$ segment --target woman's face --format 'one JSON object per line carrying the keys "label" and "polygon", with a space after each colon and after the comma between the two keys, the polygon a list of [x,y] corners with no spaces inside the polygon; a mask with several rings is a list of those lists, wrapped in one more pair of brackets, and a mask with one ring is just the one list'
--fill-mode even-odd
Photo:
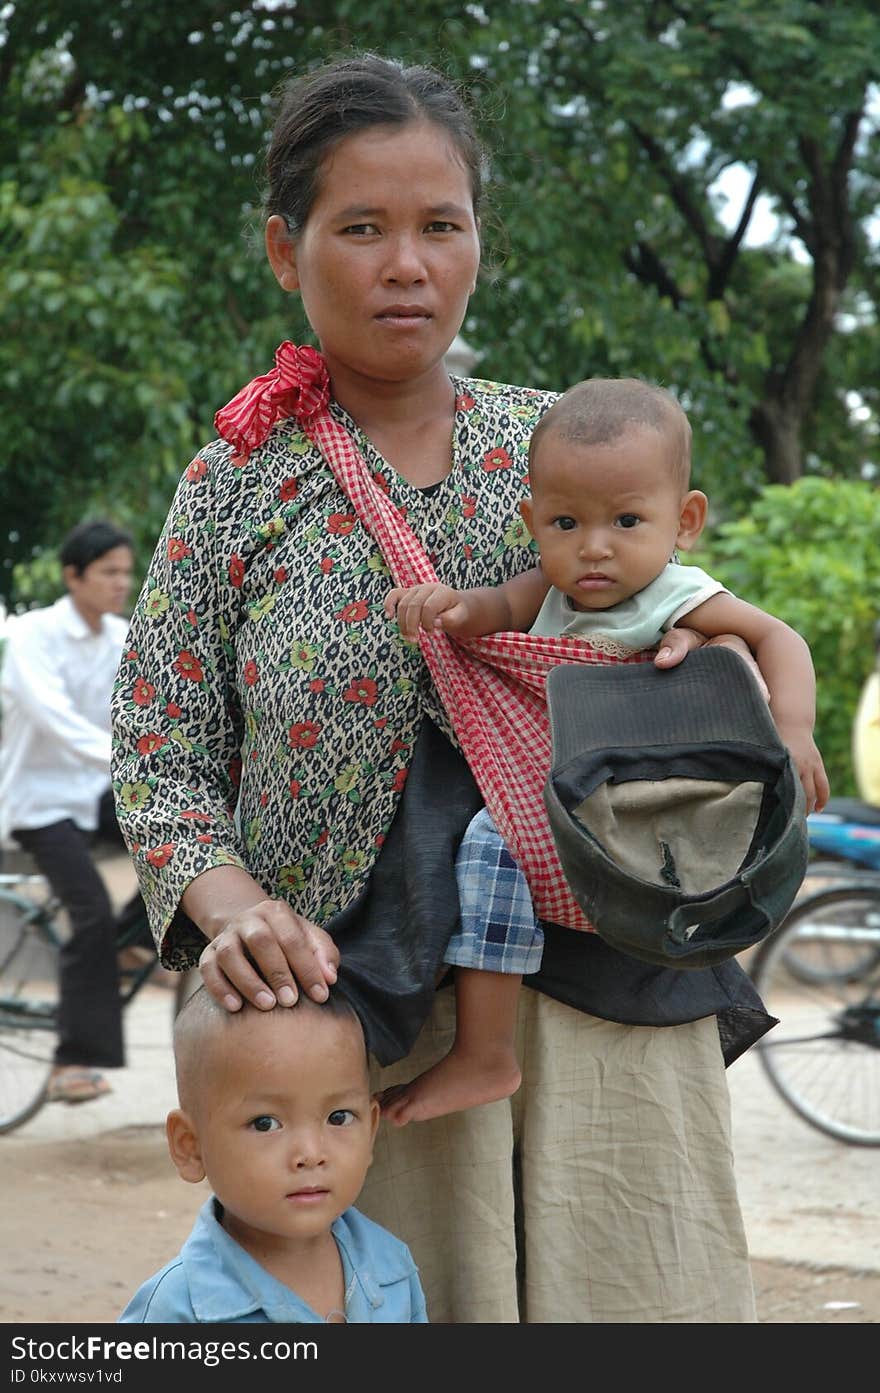
{"label": "woman's face", "polygon": [[292,242],[280,217],[268,220],[266,249],[282,288],[299,291],[309,320],[317,336],[336,387],[347,377],[393,383],[412,381],[437,366],[461,326],[478,270],[480,248],[469,175],[450,138],[434,123],[417,121],[405,126],[382,126],[345,138],[327,157],[322,168],[318,194],[301,235]]}

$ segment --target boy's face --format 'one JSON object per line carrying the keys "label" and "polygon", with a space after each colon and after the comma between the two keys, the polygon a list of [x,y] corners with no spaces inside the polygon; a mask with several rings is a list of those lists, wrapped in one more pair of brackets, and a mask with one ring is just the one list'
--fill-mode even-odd
{"label": "boy's face", "polygon": [[356,1201],[370,1165],[380,1106],[370,1097],[365,1051],[360,1027],[354,1019],[298,1007],[251,1015],[209,1041],[210,1061],[200,1072],[203,1083],[197,1105],[190,1115],[197,1131],[201,1162],[212,1189],[224,1207],[224,1228],[249,1251],[267,1255],[272,1239],[307,1242],[326,1233],[331,1223]]}
{"label": "boy's face", "polygon": [[[538,546],[543,572],[552,585],[566,594],[578,611],[602,611],[639,592],[663,570],[677,547],[690,547],[703,527],[705,497],[692,491],[682,495],[668,439],[650,427],[634,425],[611,443],[584,445],[548,431],[539,445],[531,479],[531,498],[521,504],[523,518]],[[701,500],[696,528],[690,514],[694,499]]]}

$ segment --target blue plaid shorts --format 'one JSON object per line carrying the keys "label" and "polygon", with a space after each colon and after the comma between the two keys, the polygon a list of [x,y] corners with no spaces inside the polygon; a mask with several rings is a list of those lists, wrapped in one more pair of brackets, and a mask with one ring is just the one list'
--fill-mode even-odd
{"label": "blue plaid shorts", "polygon": [[460,846],[456,861],[456,870],[462,927],[450,938],[444,960],[448,964],[504,973],[523,974],[536,972],[541,964],[544,936],[536,918],[526,879],[497,830],[487,810],[483,809],[470,822]]}

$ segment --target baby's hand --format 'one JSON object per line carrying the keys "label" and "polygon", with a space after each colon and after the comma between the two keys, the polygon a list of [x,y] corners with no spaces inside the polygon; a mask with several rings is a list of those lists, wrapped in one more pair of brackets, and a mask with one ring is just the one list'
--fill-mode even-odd
{"label": "baby's hand", "polygon": [[780,737],[790,752],[804,789],[807,813],[823,810],[830,794],[830,787],[821,754],[815,744],[811,731],[801,726],[788,728],[781,724],[778,726]]}
{"label": "baby's hand", "polygon": [[469,616],[466,595],[440,583],[433,583],[404,588],[393,588],[386,597],[384,606],[386,617],[391,618],[396,616],[401,636],[409,642],[417,642],[420,629],[429,633],[438,629],[454,635],[464,624]]}
{"label": "baby's hand", "polygon": [[655,666],[662,668],[671,668],[676,666],[692,651],[704,645],[706,641],[704,636],[691,629],[680,627],[674,627],[665,632],[654,659]]}

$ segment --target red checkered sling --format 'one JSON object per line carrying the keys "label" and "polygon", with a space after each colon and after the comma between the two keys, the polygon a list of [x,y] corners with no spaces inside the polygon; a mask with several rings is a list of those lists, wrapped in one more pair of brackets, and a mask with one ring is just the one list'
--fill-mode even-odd
{"label": "red checkered sling", "polygon": [[[551,744],[545,693],[546,673],[559,662],[599,662],[644,661],[643,655],[623,659],[597,651],[583,640],[508,632],[459,641],[441,632],[419,635],[422,653],[484,800],[502,837],[526,875],[538,917],[577,930],[594,931],[570,891],[560,864],[541,795],[550,768]],[[307,436],[318,446],[363,523],[378,545],[398,587],[438,581],[426,553],[395,505],[378,485],[351,435],[329,412],[329,378],[323,357],[314,349],[285,343],[276,352],[276,370],[251,381],[214,419],[219,432],[244,455],[264,441],[278,418],[294,416]]]}

